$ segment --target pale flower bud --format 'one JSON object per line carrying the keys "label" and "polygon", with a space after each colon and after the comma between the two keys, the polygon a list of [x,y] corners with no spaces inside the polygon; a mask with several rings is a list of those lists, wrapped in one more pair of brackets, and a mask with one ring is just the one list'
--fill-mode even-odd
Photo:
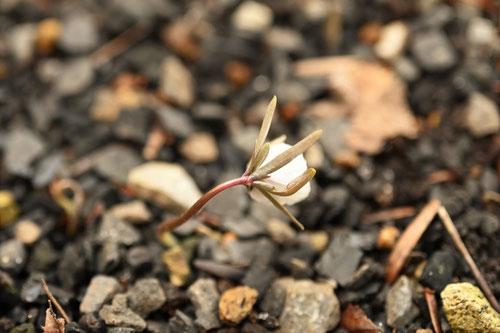
{"label": "pale flower bud", "polygon": [[[287,164],[269,175],[271,177],[260,180],[263,182],[268,183],[274,186],[276,191],[284,191],[288,183],[305,172],[307,169],[307,163],[302,154],[300,154]],[[292,205],[305,199],[310,194],[310,184],[307,183],[295,193],[289,196],[280,196],[271,194],[281,205]],[[283,143],[272,143],[267,156],[262,165],[264,165],[273,159],[273,158],[292,147],[290,145]],[[256,201],[269,203],[269,201],[257,188],[252,188],[249,195]]]}

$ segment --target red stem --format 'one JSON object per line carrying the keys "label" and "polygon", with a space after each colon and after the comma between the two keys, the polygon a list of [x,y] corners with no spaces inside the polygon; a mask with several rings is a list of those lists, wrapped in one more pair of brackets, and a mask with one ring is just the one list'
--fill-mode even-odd
{"label": "red stem", "polygon": [[231,187],[239,185],[248,185],[252,182],[247,175],[242,175],[241,177],[224,182],[216,186],[206,193],[194,204],[188,210],[178,217],[163,221],[158,227],[157,231],[157,235],[160,239],[163,234],[180,226],[186,222],[198,213],[206,203],[216,195],[221,192]]}

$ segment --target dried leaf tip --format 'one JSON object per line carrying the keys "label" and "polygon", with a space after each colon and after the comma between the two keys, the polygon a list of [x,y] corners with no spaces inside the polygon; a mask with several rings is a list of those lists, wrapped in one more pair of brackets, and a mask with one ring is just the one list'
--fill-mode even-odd
{"label": "dried leaf tip", "polygon": [[249,163],[245,174],[251,174],[256,168],[256,160],[268,134],[272,121],[276,107],[277,103],[277,98],[278,97],[274,96],[268,105],[264,117],[256,143]]}

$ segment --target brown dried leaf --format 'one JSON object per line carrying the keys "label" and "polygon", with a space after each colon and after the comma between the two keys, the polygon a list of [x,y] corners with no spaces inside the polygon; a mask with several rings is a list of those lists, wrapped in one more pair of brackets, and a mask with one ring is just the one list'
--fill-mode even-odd
{"label": "brown dried leaf", "polygon": [[341,321],[341,326],[348,330],[349,332],[364,333],[371,333],[382,332],[381,328],[377,326],[368,318],[364,312],[359,306],[355,305],[349,304],[346,309],[342,312]]}
{"label": "brown dried leaf", "polygon": [[344,139],[348,147],[357,151],[372,154],[378,153],[382,148],[385,140],[400,136],[415,138],[418,130],[417,123],[406,102],[406,87],[403,81],[396,76],[393,71],[379,64],[345,56],[336,56],[334,57],[316,58],[298,61],[295,65],[295,75],[306,77],[324,76],[329,79],[331,89],[340,99],[338,108],[344,107],[349,110],[350,130],[345,134]]}
{"label": "brown dried leaf", "polygon": [[408,226],[398,240],[389,257],[386,269],[386,281],[391,283],[395,280],[413,249],[439,210],[441,203],[439,200],[435,199],[428,203]]}
{"label": "brown dried leaf", "polygon": [[62,318],[57,318],[57,317],[53,311],[52,306],[50,300],[49,302],[49,306],[46,311],[45,326],[42,326],[43,332],[46,333],[64,333],[65,331],[65,320]]}

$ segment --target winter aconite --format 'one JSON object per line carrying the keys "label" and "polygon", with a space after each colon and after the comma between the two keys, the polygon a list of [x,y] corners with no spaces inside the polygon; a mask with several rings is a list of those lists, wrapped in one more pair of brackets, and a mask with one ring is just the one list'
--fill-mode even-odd
{"label": "winter aconite", "polygon": [[258,201],[268,201],[279,209],[285,214],[298,226],[303,229],[302,224],[282,205],[289,205],[294,204],[306,198],[310,191],[310,182],[316,171],[312,168],[308,168],[303,154],[309,147],[317,141],[322,134],[322,130],[316,130],[293,146],[284,143],[284,136],[270,142],[265,141],[270,128],[277,101],[275,96],[268,105],[260,131],[250,160],[245,171],[241,177],[227,181],[218,185],[203,195],[197,202],[181,215],[175,218],[162,222],[157,231],[159,238],[164,233],[181,225],[197,214],[206,203],[217,194],[231,187],[238,185],[246,186],[252,198]]}

